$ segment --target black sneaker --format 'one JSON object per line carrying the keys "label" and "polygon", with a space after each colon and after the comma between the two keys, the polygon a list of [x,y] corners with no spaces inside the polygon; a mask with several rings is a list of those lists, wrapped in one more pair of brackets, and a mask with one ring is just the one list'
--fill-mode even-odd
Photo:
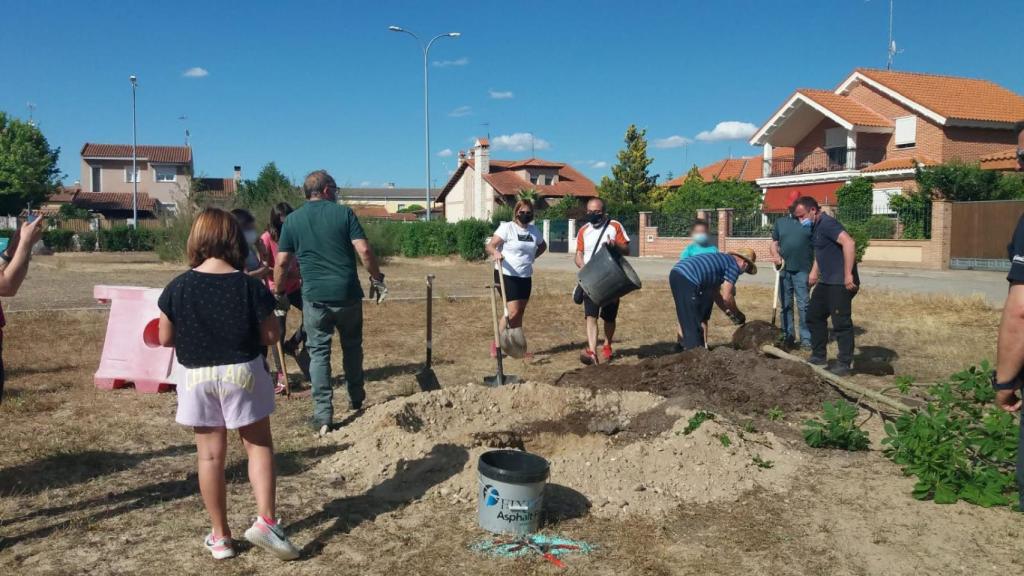
{"label": "black sneaker", "polygon": [[848,364],[837,362],[827,370],[835,376],[844,377],[849,376],[852,372],[852,367]]}
{"label": "black sneaker", "polygon": [[811,356],[807,361],[813,365],[820,366],[824,366],[827,364],[827,360],[821,357]]}
{"label": "black sneaker", "polygon": [[350,403],[350,409],[353,411],[360,411],[363,409],[363,405],[362,401],[357,402],[353,401],[351,402]]}

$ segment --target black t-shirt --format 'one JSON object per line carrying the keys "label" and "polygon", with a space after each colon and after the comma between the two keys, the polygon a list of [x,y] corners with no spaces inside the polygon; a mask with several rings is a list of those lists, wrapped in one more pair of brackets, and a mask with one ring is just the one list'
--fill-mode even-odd
{"label": "black t-shirt", "polygon": [[1010,243],[1007,247],[1008,251],[1008,256],[1011,264],[1007,279],[1010,283],[1024,282],[1024,215],[1022,215],[1016,227]]}
{"label": "black t-shirt", "polygon": [[[845,274],[844,259],[842,247],[838,242],[839,235],[846,230],[834,217],[822,213],[812,231],[812,242],[815,260],[818,266],[819,282],[823,284],[845,285]],[[859,285],[859,275],[856,263],[854,263],[853,268],[854,281]]]}
{"label": "black t-shirt", "polygon": [[159,309],[173,322],[175,347],[178,361],[187,368],[227,365],[248,362],[260,355],[263,350],[259,334],[259,326],[273,311],[276,301],[262,282],[241,272],[222,274],[204,273],[190,270],[172,280],[165,288],[158,301]]}

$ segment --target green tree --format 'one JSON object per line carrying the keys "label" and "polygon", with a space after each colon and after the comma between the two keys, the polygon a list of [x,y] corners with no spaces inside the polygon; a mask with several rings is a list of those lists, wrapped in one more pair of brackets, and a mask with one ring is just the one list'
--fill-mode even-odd
{"label": "green tree", "polygon": [[517,196],[517,200],[528,200],[536,205],[541,199],[540,194],[535,188],[525,188],[518,191]]}
{"label": "green tree", "polygon": [[55,189],[58,183],[60,173],[58,168],[59,148],[51,148],[42,132],[35,126],[9,117],[4,112],[0,112],[0,214],[17,214],[30,202],[35,205],[42,203]]}
{"label": "green tree", "polygon": [[940,165],[929,167],[915,166],[915,178],[919,191],[929,199],[942,198],[952,201],[970,201],[1001,200],[1014,198],[1004,195],[1015,192],[1010,188],[1001,186],[1002,175],[999,171],[983,170],[976,164],[968,164],[957,160]]}
{"label": "green tree", "polygon": [[564,220],[572,218],[578,219],[583,216],[584,209],[579,198],[567,194],[560,198],[558,201],[548,205],[544,210],[541,217],[545,219],[556,220]]}
{"label": "green tree", "polygon": [[425,210],[423,206],[418,204],[412,204],[402,208],[402,209],[398,210],[398,213],[414,213]]}
{"label": "green tree", "polygon": [[611,168],[612,176],[603,177],[598,188],[599,196],[606,201],[610,212],[618,214],[634,212],[649,208],[651,194],[658,176],[649,174],[649,167],[654,160],[647,155],[646,130],[639,129],[634,125],[629,125],[624,138],[625,147],[617,153],[618,163]]}
{"label": "green tree", "polygon": [[872,215],[873,191],[873,179],[866,177],[855,177],[841,187],[835,192],[838,203],[837,218],[845,224],[864,222]]}
{"label": "green tree", "polygon": [[264,165],[258,174],[256,180],[246,180],[240,183],[237,193],[237,202],[242,206],[247,207],[262,206],[281,201],[292,199],[299,194],[297,187],[277,168],[275,163],[271,161]]}

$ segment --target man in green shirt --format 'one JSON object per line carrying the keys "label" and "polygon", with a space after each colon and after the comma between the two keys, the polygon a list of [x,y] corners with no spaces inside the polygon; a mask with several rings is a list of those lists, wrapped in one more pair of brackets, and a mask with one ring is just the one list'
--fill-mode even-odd
{"label": "man in green shirt", "polygon": [[[310,355],[310,375],[313,390],[314,410],[312,425],[322,435],[331,429],[334,414],[330,359],[332,334],[336,329],[339,333],[343,355],[343,364],[351,408],[359,411],[365,398],[363,367],[362,334],[363,315],[362,308],[363,291],[357,276],[356,253],[370,275],[371,295],[379,304],[387,294],[384,277],[357,218],[350,208],[337,203],[337,187],[335,181],[326,171],[319,170],[307,175],[303,187],[307,202],[286,218],[280,235],[274,275],[276,290],[286,287],[286,275],[293,257],[297,257],[302,280],[303,312],[303,325],[307,334],[306,347]],[[288,302],[284,294],[277,294],[279,302]]]}
{"label": "man in green shirt", "polygon": [[803,225],[799,220],[793,217],[791,210],[789,215],[777,219],[773,227],[772,240],[769,248],[772,261],[776,267],[782,265],[780,294],[782,330],[788,344],[796,345],[798,341],[793,319],[793,301],[795,296],[796,306],[799,311],[799,346],[810,349],[810,332],[807,326],[807,313],[809,297],[808,277],[813,259],[813,253],[811,245],[811,227]]}

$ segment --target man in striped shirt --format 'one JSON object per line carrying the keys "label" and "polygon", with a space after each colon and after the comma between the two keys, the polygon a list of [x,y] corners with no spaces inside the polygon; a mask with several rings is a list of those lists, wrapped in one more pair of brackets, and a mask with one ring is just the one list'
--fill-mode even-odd
{"label": "man in striped shirt", "polygon": [[734,296],[734,287],[741,273],[756,274],[756,253],[747,247],[732,252],[701,254],[678,262],[671,271],[669,279],[679,323],[683,330],[682,350],[688,350],[705,345],[705,336],[701,322],[710,312],[712,305],[716,304],[737,324],[745,323],[745,316],[737,307]]}

